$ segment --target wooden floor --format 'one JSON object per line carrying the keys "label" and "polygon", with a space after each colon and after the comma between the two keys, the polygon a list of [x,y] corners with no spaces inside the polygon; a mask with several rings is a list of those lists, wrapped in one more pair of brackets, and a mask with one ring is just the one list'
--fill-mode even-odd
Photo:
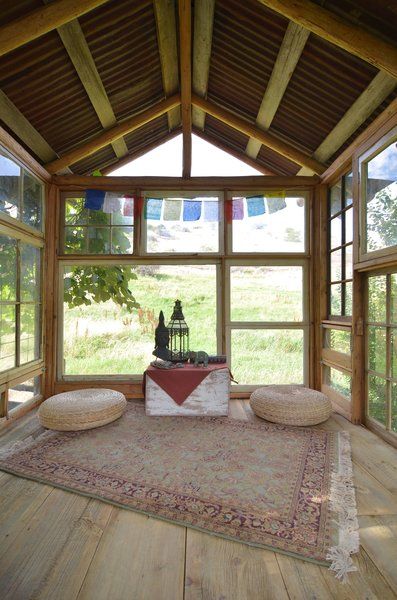
{"label": "wooden floor", "polygon": [[[228,541],[111,506],[105,503],[0,472],[0,598],[16,600],[38,599],[65,600],[199,600],[332,599],[391,599],[397,596],[397,452],[366,429],[352,425],[336,414],[326,423],[326,428],[348,430],[351,434],[360,527],[361,550],[354,560],[360,571],[351,575],[348,584],[342,586],[326,568],[275,553]],[[0,444],[39,434],[41,430],[34,413],[30,413],[1,433]],[[232,418],[255,419],[246,401],[232,400],[231,405]]]}

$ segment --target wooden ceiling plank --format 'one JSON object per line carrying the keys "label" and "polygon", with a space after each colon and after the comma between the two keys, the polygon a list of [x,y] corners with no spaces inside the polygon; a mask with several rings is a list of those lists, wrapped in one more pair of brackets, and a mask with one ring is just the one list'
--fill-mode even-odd
{"label": "wooden ceiling plank", "polygon": [[329,42],[334,44],[355,55],[379,69],[385,71],[390,75],[397,78],[397,46],[387,42],[359,26],[348,22],[343,18],[308,0],[259,0],[260,3],[302,26]]}
{"label": "wooden ceiling plank", "polygon": [[5,54],[33,40],[90,11],[107,2],[109,0],[56,0],[50,4],[36,9],[22,17],[15,20],[0,27],[0,56]]}
{"label": "wooden ceiling plank", "polygon": [[302,166],[308,167],[320,176],[325,170],[325,166],[318,161],[306,154],[300,151],[290,144],[283,141],[268,132],[261,129],[229,111],[213,103],[203,99],[193,93],[192,98],[192,103],[214,117],[235,129],[249,136],[254,138],[281,155]]}
{"label": "wooden ceiling plank", "polygon": [[182,178],[190,178],[191,174],[192,146],[191,134],[192,128],[192,108],[191,99],[192,95],[191,52],[191,0],[179,0],[178,4],[179,8],[180,69],[181,81],[181,104],[182,124],[183,146],[183,157]]}
{"label": "wooden ceiling plank", "polygon": [[[58,33],[81,81],[84,87],[103,128],[107,128],[116,124],[116,118],[105,89],[97,69],[83,32],[77,19],[76,19],[58,28]],[[111,144],[117,157],[120,158],[128,154],[128,148],[122,137]]]}
{"label": "wooden ceiling plank", "polygon": [[95,153],[97,151],[118,139],[166,113],[180,104],[181,99],[179,94],[176,94],[162,101],[140,113],[130,117],[97,135],[87,142],[79,146],[68,152],[60,158],[51,162],[46,165],[46,169],[51,173],[57,173],[59,170]]}
{"label": "wooden ceiling plank", "polygon": [[[178,92],[179,86],[179,74],[175,9],[175,5],[174,0],[154,0],[153,4],[156,22],[157,36],[163,83],[163,87],[166,98]],[[179,127],[181,120],[180,108],[178,107],[170,111],[167,115],[169,131]]]}
{"label": "wooden ceiling plank", "polygon": [[[285,34],[280,49],[259,110],[256,121],[257,126],[265,130],[269,128],[274,117],[305,46],[310,33],[308,30],[290,21]],[[250,138],[246,150],[247,155],[254,159],[257,157],[261,147],[261,143],[257,140]]]}
{"label": "wooden ceiling plank", "polygon": [[231,148],[219,138],[216,139],[201,130],[200,128],[193,126],[193,133],[204,140],[234,157],[235,158],[243,162],[262,173],[264,175],[271,176],[275,176],[276,174],[259,163],[254,159],[252,159],[243,152],[239,152],[238,150]]}
{"label": "wooden ceiling plank", "polygon": [[[397,83],[394,78],[383,72],[379,72],[368,86],[348,110],[337,124],[326,137],[313,154],[314,158],[322,162],[326,162],[366,120],[372,113],[389,95],[396,87]],[[302,168],[297,175],[310,175],[314,172],[307,168]]]}
{"label": "wooden ceiling plank", "polygon": [[[215,0],[196,0],[194,12],[194,30],[193,53],[193,79],[192,84],[194,93],[205,98],[207,93],[211,54],[214,16]],[[195,107],[192,107],[192,122],[195,127],[203,130],[205,125],[205,112]]]}

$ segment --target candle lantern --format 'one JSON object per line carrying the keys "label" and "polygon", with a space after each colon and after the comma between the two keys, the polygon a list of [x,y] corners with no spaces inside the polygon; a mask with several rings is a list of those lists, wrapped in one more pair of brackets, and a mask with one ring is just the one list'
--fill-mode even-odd
{"label": "candle lantern", "polygon": [[169,343],[169,347],[171,355],[171,360],[175,362],[182,362],[188,360],[189,350],[189,330],[182,311],[181,300],[176,300],[171,319],[168,325],[169,334],[170,338]]}

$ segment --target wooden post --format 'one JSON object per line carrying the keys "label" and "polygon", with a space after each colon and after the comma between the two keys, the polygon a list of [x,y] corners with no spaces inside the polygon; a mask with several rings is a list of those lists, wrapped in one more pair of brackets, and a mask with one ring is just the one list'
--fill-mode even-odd
{"label": "wooden post", "polygon": [[313,276],[313,296],[314,344],[314,363],[313,367],[314,375],[314,388],[321,391],[322,379],[322,367],[321,362],[323,343],[322,321],[327,319],[327,208],[327,186],[321,184],[315,187],[315,197],[313,209],[313,242],[312,246]]}
{"label": "wooden post", "polygon": [[191,174],[191,164],[192,150],[191,146],[192,118],[191,93],[191,4],[190,0],[179,0],[179,22],[180,44],[180,62],[181,84],[181,104],[182,120],[183,142],[183,161],[182,178],[189,178]]}

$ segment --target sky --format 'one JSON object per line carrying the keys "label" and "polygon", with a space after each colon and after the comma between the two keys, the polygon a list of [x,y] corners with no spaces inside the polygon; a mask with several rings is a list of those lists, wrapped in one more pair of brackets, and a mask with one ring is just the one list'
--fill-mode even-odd
{"label": "sky", "polygon": [[[128,164],[113,171],[108,175],[129,176],[167,176],[182,177],[182,136],[181,134]],[[192,139],[192,176],[234,176],[261,175],[260,172],[193,134]]]}

